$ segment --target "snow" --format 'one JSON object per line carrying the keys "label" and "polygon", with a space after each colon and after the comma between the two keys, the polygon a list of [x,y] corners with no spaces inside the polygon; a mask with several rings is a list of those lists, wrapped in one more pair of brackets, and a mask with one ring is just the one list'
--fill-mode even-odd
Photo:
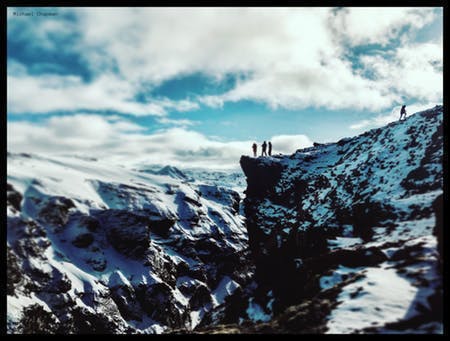
{"label": "snow", "polygon": [[331,275],[326,275],[321,277],[320,280],[320,286],[322,290],[326,290],[331,288],[343,281],[343,277],[351,275],[359,272],[364,269],[362,268],[351,268],[340,265],[337,269],[333,271]]}
{"label": "snow", "polygon": [[30,296],[26,296],[22,295],[18,297],[14,296],[8,296],[7,303],[7,318],[8,322],[17,323],[22,316],[22,309],[27,306],[35,304],[39,304],[44,310],[50,312],[51,310],[46,303],[33,294]]}
{"label": "snow", "polygon": [[272,317],[271,314],[268,314],[264,312],[260,305],[254,302],[254,298],[252,296],[249,300],[248,309],[247,307],[246,312],[250,320],[254,322],[266,322],[270,321]]}
{"label": "snow", "polygon": [[190,327],[192,331],[201,321],[205,314],[205,310],[203,309],[198,309],[200,310],[191,311],[190,315],[191,321],[191,325]]}
{"label": "snow", "polygon": [[240,285],[229,277],[225,276],[218,285],[216,289],[213,291],[212,296],[213,302],[213,306],[217,306],[223,303],[224,303],[225,298],[233,293]]}
{"label": "snow", "polygon": [[328,240],[329,249],[332,250],[337,249],[346,248],[364,243],[362,239],[358,237],[336,237],[336,239],[334,240]]}
{"label": "snow", "polygon": [[410,282],[398,275],[394,269],[382,268],[368,268],[362,272],[365,274],[363,279],[345,286],[336,300],[341,303],[331,312],[327,325],[328,329],[327,333],[336,334],[345,333],[349,333],[369,327],[380,326],[386,323],[402,319],[410,306],[417,292],[417,288],[411,285]]}
{"label": "snow", "polygon": [[[73,217],[89,216],[98,211],[109,209],[143,212],[151,219],[169,218],[175,221],[168,238],[151,233],[150,247],[158,250],[157,257],[165,257],[175,265],[185,262],[190,268],[204,264],[183,254],[183,249],[177,248],[180,239],[195,241],[209,235],[212,243],[223,243],[220,247],[238,251],[247,247],[247,235],[242,214],[232,209],[231,204],[240,195],[231,189],[237,187],[242,191],[244,178],[241,172],[192,171],[188,172],[167,166],[159,172],[148,172],[112,164],[106,161],[72,156],[45,156],[34,154],[27,155],[8,153],[7,181],[24,196],[22,212],[13,212],[8,205],[8,218],[19,217],[35,220],[39,218],[40,210],[33,198],[45,203],[48,199],[57,196],[71,199],[76,207],[70,209],[69,223],[59,233],[54,227],[43,225],[51,244],[44,254],[44,260],[30,257],[29,265],[47,274],[57,269],[71,281],[71,288],[67,293],[77,304],[93,312],[97,297],[109,295],[107,287],[150,285],[163,281],[152,266],[144,265],[143,261],[133,260],[123,255],[110,245],[108,239],[97,234],[93,245],[101,250],[95,252],[88,248],[77,248],[70,242],[80,234],[90,232]],[[35,303],[46,304],[35,296],[28,297],[16,290],[18,297],[8,296],[8,319],[13,322],[13,316],[19,316],[23,307]],[[218,306],[238,288],[239,284],[226,275],[212,294],[213,301]],[[126,322],[144,333],[161,333],[168,327],[144,316],[142,322]],[[178,309],[186,309],[190,301],[177,287],[170,292],[177,303]],[[102,257],[107,260],[106,269],[96,272],[87,261],[101,261]],[[201,309],[191,314],[192,328],[201,322],[205,312]],[[185,214],[190,210],[202,219],[194,226]],[[15,241],[16,235],[8,231],[8,246]],[[199,201],[199,207],[184,200],[184,196]],[[202,182],[201,177],[194,179],[195,174],[200,174],[208,181]],[[93,299],[79,299],[86,294],[92,295]],[[178,285],[184,279],[178,278]],[[204,285],[201,281],[190,279]]]}

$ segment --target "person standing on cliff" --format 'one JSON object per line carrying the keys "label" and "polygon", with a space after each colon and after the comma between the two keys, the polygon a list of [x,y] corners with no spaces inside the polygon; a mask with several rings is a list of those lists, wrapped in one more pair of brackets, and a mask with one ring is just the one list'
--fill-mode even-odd
{"label": "person standing on cliff", "polygon": [[252,146],[254,157],[258,156],[257,155],[257,144],[255,143],[254,142]]}
{"label": "person standing on cliff", "polygon": [[407,115],[405,107],[407,106],[403,105],[402,105],[400,113],[400,117],[399,121],[401,121],[403,116],[404,119],[406,119],[406,113]]}
{"label": "person standing on cliff", "polygon": [[264,141],[261,147],[262,147],[262,151],[261,156],[265,156],[263,155],[267,156],[267,152],[266,151],[267,145],[266,141]]}
{"label": "person standing on cliff", "polygon": [[272,150],[272,145],[270,141],[268,143],[268,155],[271,156]]}

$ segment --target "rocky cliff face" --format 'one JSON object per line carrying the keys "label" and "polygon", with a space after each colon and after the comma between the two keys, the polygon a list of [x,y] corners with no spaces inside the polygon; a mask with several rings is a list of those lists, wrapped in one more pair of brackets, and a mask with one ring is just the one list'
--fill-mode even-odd
{"label": "rocky cliff face", "polygon": [[225,187],[195,182],[176,169],[166,167],[156,174],[105,164],[100,161],[66,157],[47,158],[36,155],[8,153],[7,216],[7,333],[159,333],[176,328],[191,330],[200,324],[220,322],[222,314],[211,316],[216,309],[226,311],[227,302],[250,281],[254,269],[249,261],[246,231],[239,210],[241,200],[238,193]]}
{"label": "rocky cliff face", "polygon": [[442,326],[442,280],[437,269],[436,237],[432,234],[437,221],[440,226],[434,234],[438,236],[442,228],[439,207],[440,199],[433,203],[443,190],[443,106],[436,107],[410,116],[407,120],[369,131],[359,136],[328,144],[317,144],[288,156],[261,157],[255,158],[242,156],[240,162],[248,183],[244,209],[251,250],[256,267],[256,278],[263,292],[271,293],[273,297],[260,298],[262,306],[272,299],[273,314],[285,314],[288,307],[318,304],[322,307],[316,319],[304,317],[295,328],[309,324],[309,328],[317,327],[316,331],[339,332],[397,330],[431,331],[438,332]]}

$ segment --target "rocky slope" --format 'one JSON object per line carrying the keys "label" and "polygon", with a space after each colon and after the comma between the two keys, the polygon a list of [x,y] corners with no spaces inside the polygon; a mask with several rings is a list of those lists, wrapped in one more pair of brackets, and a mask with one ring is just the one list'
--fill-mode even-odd
{"label": "rocky slope", "polygon": [[268,323],[244,327],[246,332],[319,332],[338,333],[361,332],[442,332],[442,282],[436,236],[442,236],[443,150],[443,106],[417,113],[400,122],[394,122],[384,127],[371,130],[357,137],[343,139],[336,143],[318,144],[288,156],[258,157],[242,156],[240,162],[248,183],[244,207],[251,251],[256,267],[256,278],[261,295],[254,299],[261,309],[272,318]]}
{"label": "rocky slope", "polygon": [[[238,193],[225,187],[196,182],[174,167],[167,167],[153,174],[104,163],[100,160],[72,157],[45,157],[37,155],[7,153],[7,333],[160,333],[177,327],[189,331],[201,323],[219,323],[227,310],[226,301],[250,282],[254,270],[249,262],[247,236],[240,211],[240,198]],[[215,310],[223,313],[211,316]]]}

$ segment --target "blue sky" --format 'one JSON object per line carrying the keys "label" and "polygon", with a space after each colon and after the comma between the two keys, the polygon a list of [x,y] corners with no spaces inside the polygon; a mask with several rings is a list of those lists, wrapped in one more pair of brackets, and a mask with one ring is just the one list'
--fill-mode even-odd
{"label": "blue sky", "polygon": [[272,139],[274,152],[291,153],[314,142],[331,142],[395,120],[400,106],[405,102],[409,114],[442,102],[443,8],[316,8],[7,8],[7,61],[8,87],[7,100],[8,150],[47,153],[97,154],[120,160],[220,167],[234,167],[241,154],[250,152],[251,143]]}

